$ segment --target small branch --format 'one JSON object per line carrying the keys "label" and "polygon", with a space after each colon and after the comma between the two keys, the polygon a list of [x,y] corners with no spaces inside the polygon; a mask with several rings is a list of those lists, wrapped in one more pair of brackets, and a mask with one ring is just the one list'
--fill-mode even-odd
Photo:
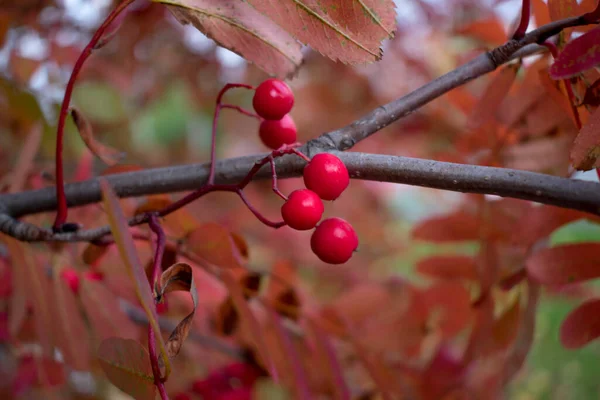
{"label": "small branch", "polygon": [[152,326],[148,325],[148,341],[149,353],[152,369],[154,379],[154,383],[158,390],[160,394],[162,400],[170,400],[166,392],[163,381],[162,381],[160,369],[158,363],[158,358],[156,348],[155,334]]}

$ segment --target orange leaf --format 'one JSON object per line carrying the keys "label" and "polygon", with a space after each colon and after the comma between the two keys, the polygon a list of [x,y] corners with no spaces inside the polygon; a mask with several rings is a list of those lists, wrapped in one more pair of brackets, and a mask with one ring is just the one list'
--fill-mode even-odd
{"label": "orange leaf", "polygon": [[81,138],[90,151],[103,162],[109,166],[113,166],[119,163],[119,161],[123,158],[124,154],[121,152],[98,141],[95,137],[90,123],[81,112],[75,106],[70,108],[71,115],[77,128]]}
{"label": "orange leaf", "polygon": [[[119,250],[121,258],[125,265],[130,278],[134,285],[136,295],[148,318],[150,324],[155,332],[160,332],[160,328],[157,321],[157,316],[151,289],[148,283],[145,272],[140,260],[127,222],[119,205],[118,199],[106,179],[100,178],[100,186],[102,191],[104,206],[106,210],[112,234]],[[158,342],[165,368],[165,378],[167,378],[171,371],[171,364],[168,358],[168,354],[165,343],[161,335],[155,335]]]}
{"label": "orange leaf", "polygon": [[115,337],[104,340],[101,344],[97,353],[101,366],[111,383],[126,393],[138,400],[154,400],[155,392],[154,380],[148,352],[139,342],[131,339],[125,339]]}
{"label": "orange leaf", "polygon": [[600,156],[600,107],[593,112],[588,121],[582,128],[575,139],[570,155],[574,167],[579,170],[589,170],[600,167],[598,160]]}
{"label": "orange leaf", "polygon": [[160,3],[166,4],[175,17],[183,24],[191,23],[199,30],[215,41],[219,45],[235,52],[269,74],[281,77],[292,75],[298,68],[302,60],[300,46],[282,27],[287,25],[277,25],[271,19],[277,13],[270,10],[265,16],[244,1],[202,0],[153,0]]}
{"label": "orange leaf", "polygon": [[453,282],[440,282],[431,286],[421,293],[417,298],[425,304],[429,310],[430,318],[438,330],[446,337],[451,337],[457,334],[466,327],[471,321],[473,315],[471,307],[471,298],[470,294],[462,284]]}
{"label": "orange leaf", "polygon": [[578,9],[578,5],[577,0],[548,0],[548,8],[550,17],[552,21],[554,21],[570,17],[577,15]]}
{"label": "orange leaf", "polygon": [[481,127],[493,119],[502,102],[506,97],[516,77],[521,63],[505,66],[491,81],[486,88],[484,92],[471,113],[468,125],[468,130],[473,130]]}
{"label": "orange leaf", "polygon": [[248,0],[247,2],[262,14],[267,15],[277,24],[283,27],[301,42],[307,44],[320,53],[332,59],[351,64],[362,63],[378,60],[381,56],[381,42],[391,37],[396,25],[396,16],[394,2],[390,0],[369,0],[353,1],[326,0],[314,1],[280,0],[275,2],[268,0]]}
{"label": "orange leaf", "polygon": [[511,344],[517,335],[519,327],[521,311],[520,310],[520,297],[518,297],[511,306],[507,308],[501,316],[495,321],[492,329],[492,333],[494,340],[494,347],[498,350],[504,350]]}
{"label": "orange leaf", "polygon": [[413,228],[412,233],[413,239],[429,241],[430,242],[448,242],[459,241],[478,240],[480,237],[480,220],[476,215],[470,214],[463,211],[459,211],[449,215],[433,217],[419,223]]}
{"label": "orange leaf", "polygon": [[600,244],[596,243],[575,243],[541,250],[533,254],[526,262],[527,273],[538,282],[549,285],[555,285],[568,284],[592,279],[600,277]]}
{"label": "orange leaf", "polygon": [[241,322],[250,333],[254,345],[266,366],[272,378],[276,381],[278,375],[267,345],[262,334],[260,324],[252,312],[248,304],[244,295],[243,290],[239,283],[228,270],[223,269],[221,272],[222,281],[229,291],[232,301],[236,308]]}
{"label": "orange leaf", "polygon": [[454,31],[458,34],[468,36],[475,38],[494,46],[498,46],[505,43],[507,39],[507,35],[501,22],[495,17],[475,21]]}
{"label": "orange leaf", "polygon": [[235,239],[231,232],[222,226],[216,223],[209,222],[198,227],[188,234],[186,238],[186,243],[190,251],[211,264],[225,268],[240,267],[246,262],[247,254],[247,249],[240,247],[240,239]]}
{"label": "orange leaf", "polygon": [[549,11],[547,4],[542,0],[532,0],[532,12],[535,17],[536,25],[539,26],[545,25],[551,22]]}
{"label": "orange leaf", "polygon": [[122,173],[132,172],[139,171],[143,170],[143,168],[137,165],[127,164],[120,164],[118,165],[110,166],[104,170],[103,171],[100,175],[103,176]]}
{"label": "orange leaf", "polygon": [[422,259],[417,264],[416,270],[420,273],[435,278],[450,280],[455,279],[476,280],[478,277],[475,260],[472,257],[458,256],[434,256]]}
{"label": "orange leaf", "polygon": [[570,313],[562,323],[560,330],[560,339],[563,346],[568,349],[574,349],[579,348],[600,337],[600,306],[600,299],[593,299],[582,304]]}

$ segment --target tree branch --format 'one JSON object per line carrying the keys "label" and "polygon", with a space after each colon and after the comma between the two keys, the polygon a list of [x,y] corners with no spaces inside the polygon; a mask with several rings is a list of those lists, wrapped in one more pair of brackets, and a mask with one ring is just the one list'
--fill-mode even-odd
{"label": "tree branch", "polygon": [[[580,210],[600,215],[600,184],[514,170],[447,163],[393,156],[352,153],[339,153],[340,158],[346,163],[354,178],[408,184],[461,192],[494,194]],[[552,22],[530,32],[519,40],[511,40],[400,98],[380,107],[346,127],[325,134],[309,142],[299,150],[310,156],[323,151],[334,152],[347,150],[360,141],[453,89],[494,70],[498,66],[517,57],[521,57],[541,51],[538,45],[567,27],[592,24],[583,17],[574,17]],[[21,240],[30,241],[87,241],[94,240],[109,233],[108,227],[70,233],[54,234],[50,231],[14,219],[24,215],[54,210],[57,204],[54,188],[0,196],[0,231]],[[195,190],[207,181],[209,170],[208,163],[154,169],[106,176],[118,196],[127,197]],[[238,183],[263,154],[220,161],[216,163],[215,183]],[[84,182],[65,185],[65,190],[69,208],[101,201],[98,179],[92,179]],[[287,156],[277,160],[277,173],[280,178],[300,176],[305,162],[295,157]],[[272,176],[266,165],[254,178],[259,179]],[[140,215],[130,220],[130,226],[148,222],[144,216]]]}
{"label": "tree branch", "polygon": [[[345,163],[353,179],[399,183],[459,192],[489,194],[526,200],[588,212],[600,216],[600,184],[593,182],[565,178],[519,170],[443,162],[397,156],[335,151],[336,155]],[[209,163],[184,166],[166,167],[106,176],[118,196],[127,197],[192,190],[204,183],[208,177]],[[110,233],[110,229],[106,227],[70,233],[53,234],[50,230],[44,230],[18,221],[7,215],[0,215],[0,231],[22,240],[31,241],[91,241]],[[17,216],[53,210],[56,204],[53,188],[0,196],[0,201],[11,215]],[[235,183],[244,178],[256,159],[261,159],[263,155],[222,160],[216,164],[216,183]],[[65,187],[70,206],[80,206],[98,201],[101,196],[97,178],[85,182],[70,184]],[[283,178],[301,176],[305,162],[295,157],[285,157],[277,160],[278,177]],[[269,166],[265,165],[255,177],[262,180],[271,176]],[[147,222],[144,215],[139,215],[130,220],[130,226]],[[32,229],[27,231],[23,225]]]}

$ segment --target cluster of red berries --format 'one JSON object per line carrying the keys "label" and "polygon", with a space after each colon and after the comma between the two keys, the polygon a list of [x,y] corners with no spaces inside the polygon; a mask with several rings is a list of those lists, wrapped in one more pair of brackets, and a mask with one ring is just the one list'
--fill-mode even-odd
{"label": "cluster of red berries", "polygon": [[[313,157],[304,169],[303,175],[306,188],[292,192],[281,210],[284,221],[290,227],[297,230],[308,230],[316,228],[311,238],[311,249],[322,261],[332,264],[342,264],[349,260],[358,246],[358,238],[352,226],[346,221],[340,218],[327,218],[318,225],[324,211],[322,200],[336,200],[349,185],[349,176],[347,168],[339,158],[332,154],[322,153]],[[296,142],[298,130],[289,114],[294,104],[294,94],[285,82],[275,79],[269,79],[258,85],[253,98],[253,106],[257,114],[264,119],[259,127],[259,134],[263,144],[272,149],[277,149]]]}
{"label": "cluster of red berries", "polygon": [[297,128],[292,118],[289,114],[294,104],[294,96],[292,91],[286,83],[277,79],[268,79],[263,82],[256,88],[253,100],[253,107],[257,114],[263,119],[259,128],[259,136],[264,145],[274,150],[278,149],[283,145],[295,143],[297,138]]}
{"label": "cluster of red berries", "polygon": [[181,392],[172,397],[175,400],[190,400],[194,398],[191,393],[198,396],[204,400],[251,400],[255,382],[262,376],[262,372],[252,365],[244,363],[232,363],[214,371],[205,378],[201,380],[194,381],[190,387],[189,392]]}

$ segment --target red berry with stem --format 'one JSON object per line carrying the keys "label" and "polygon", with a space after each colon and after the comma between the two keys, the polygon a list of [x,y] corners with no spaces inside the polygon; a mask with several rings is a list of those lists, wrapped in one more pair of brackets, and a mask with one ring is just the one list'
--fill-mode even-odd
{"label": "red berry with stem", "polygon": [[60,275],[63,280],[69,287],[73,293],[77,294],[79,290],[79,283],[80,285],[79,276],[77,271],[70,267],[66,267],[61,270]]}
{"label": "red berry with stem", "polygon": [[286,83],[277,79],[268,79],[261,83],[256,90],[253,99],[253,107],[257,114],[263,118],[269,120],[277,120],[281,119],[290,112],[294,104],[294,96],[292,91]]}
{"label": "red berry with stem", "polygon": [[293,191],[286,202],[281,208],[281,212],[284,222],[293,229],[300,230],[308,230],[314,228],[321,218],[324,211],[324,207],[322,201],[316,193],[307,189]]}
{"label": "red berry with stem", "polygon": [[358,246],[358,238],[351,224],[340,218],[327,218],[319,224],[311,236],[311,248],[317,257],[324,262],[331,264],[341,264],[348,261]]}
{"label": "red berry with stem", "polygon": [[303,176],[306,187],[319,195],[324,200],[334,200],[339,197],[344,190],[348,187],[350,179],[348,171],[345,165],[337,156],[327,153],[321,153],[314,156],[304,169]]}
{"label": "red berry with stem", "polygon": [[295,143],[297,138],[297,129],[293,119],[287,113],[281,120],[268,120],[266,119],[261,122],[259,129],[259,136],[264,145],[275,150],[281,147],[282,145]]}

